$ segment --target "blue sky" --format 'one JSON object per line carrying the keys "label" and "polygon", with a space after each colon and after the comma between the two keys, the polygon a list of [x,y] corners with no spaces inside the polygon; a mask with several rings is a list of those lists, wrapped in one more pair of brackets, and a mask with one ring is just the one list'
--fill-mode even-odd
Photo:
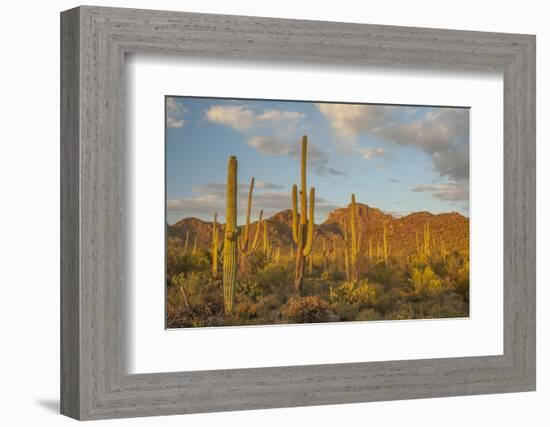
{"label": "blue sky", "polygon": [[192,216],[211,221],[214,211],[224,222],[226,169],[228,157],[233,154],[238,158],[239,223],[243,222],[246,196],[251,177],[255,177],[253,208],[254,220],[262,207],[267,217],[281,210],[291,208],[291,184],[299,184],[299,151],[301,136],[308,135],[308,187],[316,186],[316,223],[323,222],[330,210],[348,205],[352,192],[356,195],[357,201],[396,215],[404,215],[415,211],[446,212],[455,211],[469,215],[469,109],[454,108],[250,100],[178,97],[166,97],[166,165],[167,221],[171,224],[182,218]]}

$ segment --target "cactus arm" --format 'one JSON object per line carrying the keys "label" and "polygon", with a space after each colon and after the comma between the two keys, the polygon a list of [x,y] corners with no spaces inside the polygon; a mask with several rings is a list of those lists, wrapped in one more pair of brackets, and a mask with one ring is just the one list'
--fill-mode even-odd
{"label": "cactus arm", "polygon": [[249,242],[250,220],[252,203],[252,199],[255,179],[253,176],[251,179],[248,196],[246,215],[245,224],[243,232],[241,236],[240,246],[240,250],[247,253],[249,246]]}
{"label": "cactus arm", "polygon": [[214,217],[212,233],[212,245],[211,250],[212,254],[212,274],[213,278],[217,278],[218,268],[218,229],[217,216],[217,212],[215,212]]}
{"label": "cactus arm", "polygon": [[297,209],[298,211],[297,200],[297,186],[295,183],[292,187],[292,227],[293,239],[296,244],[298,243],[298,224],[299,222]]}
{"label": "cactus arm", "polygon": [[303,250],[304,256],[308,256],[311,252],[313,244],[314,224],[314,216],[315,194],[315,189],[313,186],[310,190],[309,219],[307,225],[307,234],[304,248]]}
{"label": "cactus arm", "polygon": [[257,224],[254,239],[250,248],[251,251],[256,249],[259,242],[260,230],[262,223],[263,214],[263,210],[260,210],[259,218]]}

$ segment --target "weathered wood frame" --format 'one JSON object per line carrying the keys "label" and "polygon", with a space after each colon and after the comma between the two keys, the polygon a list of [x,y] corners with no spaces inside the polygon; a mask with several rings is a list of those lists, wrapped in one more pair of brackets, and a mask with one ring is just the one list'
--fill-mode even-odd
{"label": "weathered wood frame", "polygon": [[[93,7],[84,6],[61,13],[61,413],[79,419],[92,419],[205,412],[492,393],[535,390],[535,36],[508,34],[186,13]],[[318,64],[411,66],[455,70],[483,70],[503,72],[504,84],[504,355],[494,356],[189,372],[128,375],[125,370],[125,289],[126,266],[124,97],[124,54],[139,52],[231,59],[256,59]]]}

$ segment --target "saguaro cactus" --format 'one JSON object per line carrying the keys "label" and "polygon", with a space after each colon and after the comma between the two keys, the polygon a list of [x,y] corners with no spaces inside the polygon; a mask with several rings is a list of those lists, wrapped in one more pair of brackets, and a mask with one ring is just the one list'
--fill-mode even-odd
{"label": "saguaro cactus", "polygon": [[373,259],[372,242],[372,237],[369,237],[369,260],[371,263]]}
{"label": "saguaro cactus", "polygon": [[269,239],[269,225],[268,223],[265,219],[263,222],[263,251],[267,259],[268,258],[269,259],[271,255],[272,250],[271,243]]}
{"label": "saguaro cactus", "polygon": [[440,249],[441,255],[443,259],[446,259],[448,253],[447,252],[446,246],[442,236],[440,236]]}
{"label": "saguaro cactus", "polygon": [[252,176],[249,189],[245,225],[243,231],[239,240],[239,250],[244,254],[248,254],[256,249],[259,241],[260,228],[262,221],[263,213],[261,209],[258,221],[256,225],[256,229],[253,241],[250,241],[250,221],[252,202],[252,198],[254,186],[255,178]]}
{"label": "saguaro cactus", "polygon": [[296,244],[296,261],[294,286],[296,292],[301,293],[305,270],[305,257],[309,256],[311,252],[313,240],[314,211],[315,197],[315,188],[311,187],[310,191],[309,216],[309,221],[307,217],[308,209],[306,192],[307,192],[306,172],[307,160],[307,136],[303,136],[301,146],[301,176],[300,199],[300,212],[298,215],[298,200],[297,202],[298,193],[297,186],[293,184],[292,191],[292,215],[293,239]]}
{"label": "saguaro cactus", "polygon": [[356,224],[356,199],[353,193],[351,197],[350,218],[350,224],[351,240],[350,251],[351,255],[350,260],[350,276],[352,281],[357,281],[358,277],[358,267],[359,245],[359,237]]}
{"label": "saguaro cactus", "polygon": [[323,270],[323,274],[326,275],[328,274],[327,265],[327,252],[326,241],[327,240],[323,239],[322,256]]}
{"label": "saguaro cactus", "polygon": [[197,254],[198,248],[198,235],[195,235],[193,247],[192,253],[193,255]]}
{"label": "saguaro cactus", "polygon": [[384,221],[383,226],[383,250],[384,262],[387,263],[388,261],[388,257],[389,251],[387,237],[387,221]]}
{"label": "saguaro cactus", "polygon": [[431,251],[430,244],[430,228],[429,221],[425,224],[424,229],[424,255],[429,256]]}
{"label": "saguaro cactus", "polygon": [[217,211],[214,214],[214,219],[212,227],[212,244],[211,248],[212,262],[212,276],[215,280],[218,275],[218,262],[219,240],[219,225],[217,222]]}
{"label": "saguaro cactus", "polygon": [[237,214],[237,160],[235,156],[230,156],[228,163],[228,168],[226,194],[226,224],[224,236],[223,267],[224,308],[226,313],[231,313],[233,308],[235,296],[237,271],[237,226],[236,222]]}
{"label": "saguaro cactus", "polygon": [[186,255],[188,250],[189,242],[189,232],[187,229],[186,234],[185,243],[184,245],[183,254]]}
{"label": "saguaro cactus", "polygon": [[344,269],[346,280],[349,281],[351,280],[351,273],[350,258],[348,244],[349,240],[348,237],[347,224],[345,218],[344,221],[344,255]]}

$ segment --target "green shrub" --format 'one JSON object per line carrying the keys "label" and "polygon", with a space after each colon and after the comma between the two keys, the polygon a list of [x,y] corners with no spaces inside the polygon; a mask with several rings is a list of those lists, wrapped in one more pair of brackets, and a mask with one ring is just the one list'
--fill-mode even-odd
{"label": "green shrub", "polygon": [[359,307],[355,304],[341,303],[336,306],[336,311],[340,321],[353,321],[357,319],[359,312]]}
{"label": "green shrub", "polygon": [[442,290],[442,281],[431,268],[429,265],[424,268],[412,268],[411,280],[414,290],[417,294],[426,293],[424,292],[432,293],[436,293]]}
{"label": "green shrub", "polygon": [[319,297],[317,296],[307,296],[305,297],[293,297],[289,299],[287,303],[283,308],[282,313],[285,319],[295,323],[304,323],[323,322],[327,320],[329,315],[328,304]]}
{"label": "green shrub", "polygon": [[264,293],[264,295],[272,293],[276,295],[281,301],[286,301],[291,293],[293,292],[294,282],[294,270],[292,264],[289,263],[285,264],[277,264],[273,263],[267,265],[256,274],[256,281]]}
{"label": "green shrub", "polygon": [[379,291],[376,286],[370,285],[367,279],[364,279],[357,282],[344,282],[340,287],[330,287],[329,296],[331,303],[340,304],[351,304],[366,305],[374,303]]}
{"label": "green shrub", "polygon": [[360,321],[366,321],[379,320],[381,319],[381,315],[375,309],[371,308],[361,310],[358,314],[355,320]]}

